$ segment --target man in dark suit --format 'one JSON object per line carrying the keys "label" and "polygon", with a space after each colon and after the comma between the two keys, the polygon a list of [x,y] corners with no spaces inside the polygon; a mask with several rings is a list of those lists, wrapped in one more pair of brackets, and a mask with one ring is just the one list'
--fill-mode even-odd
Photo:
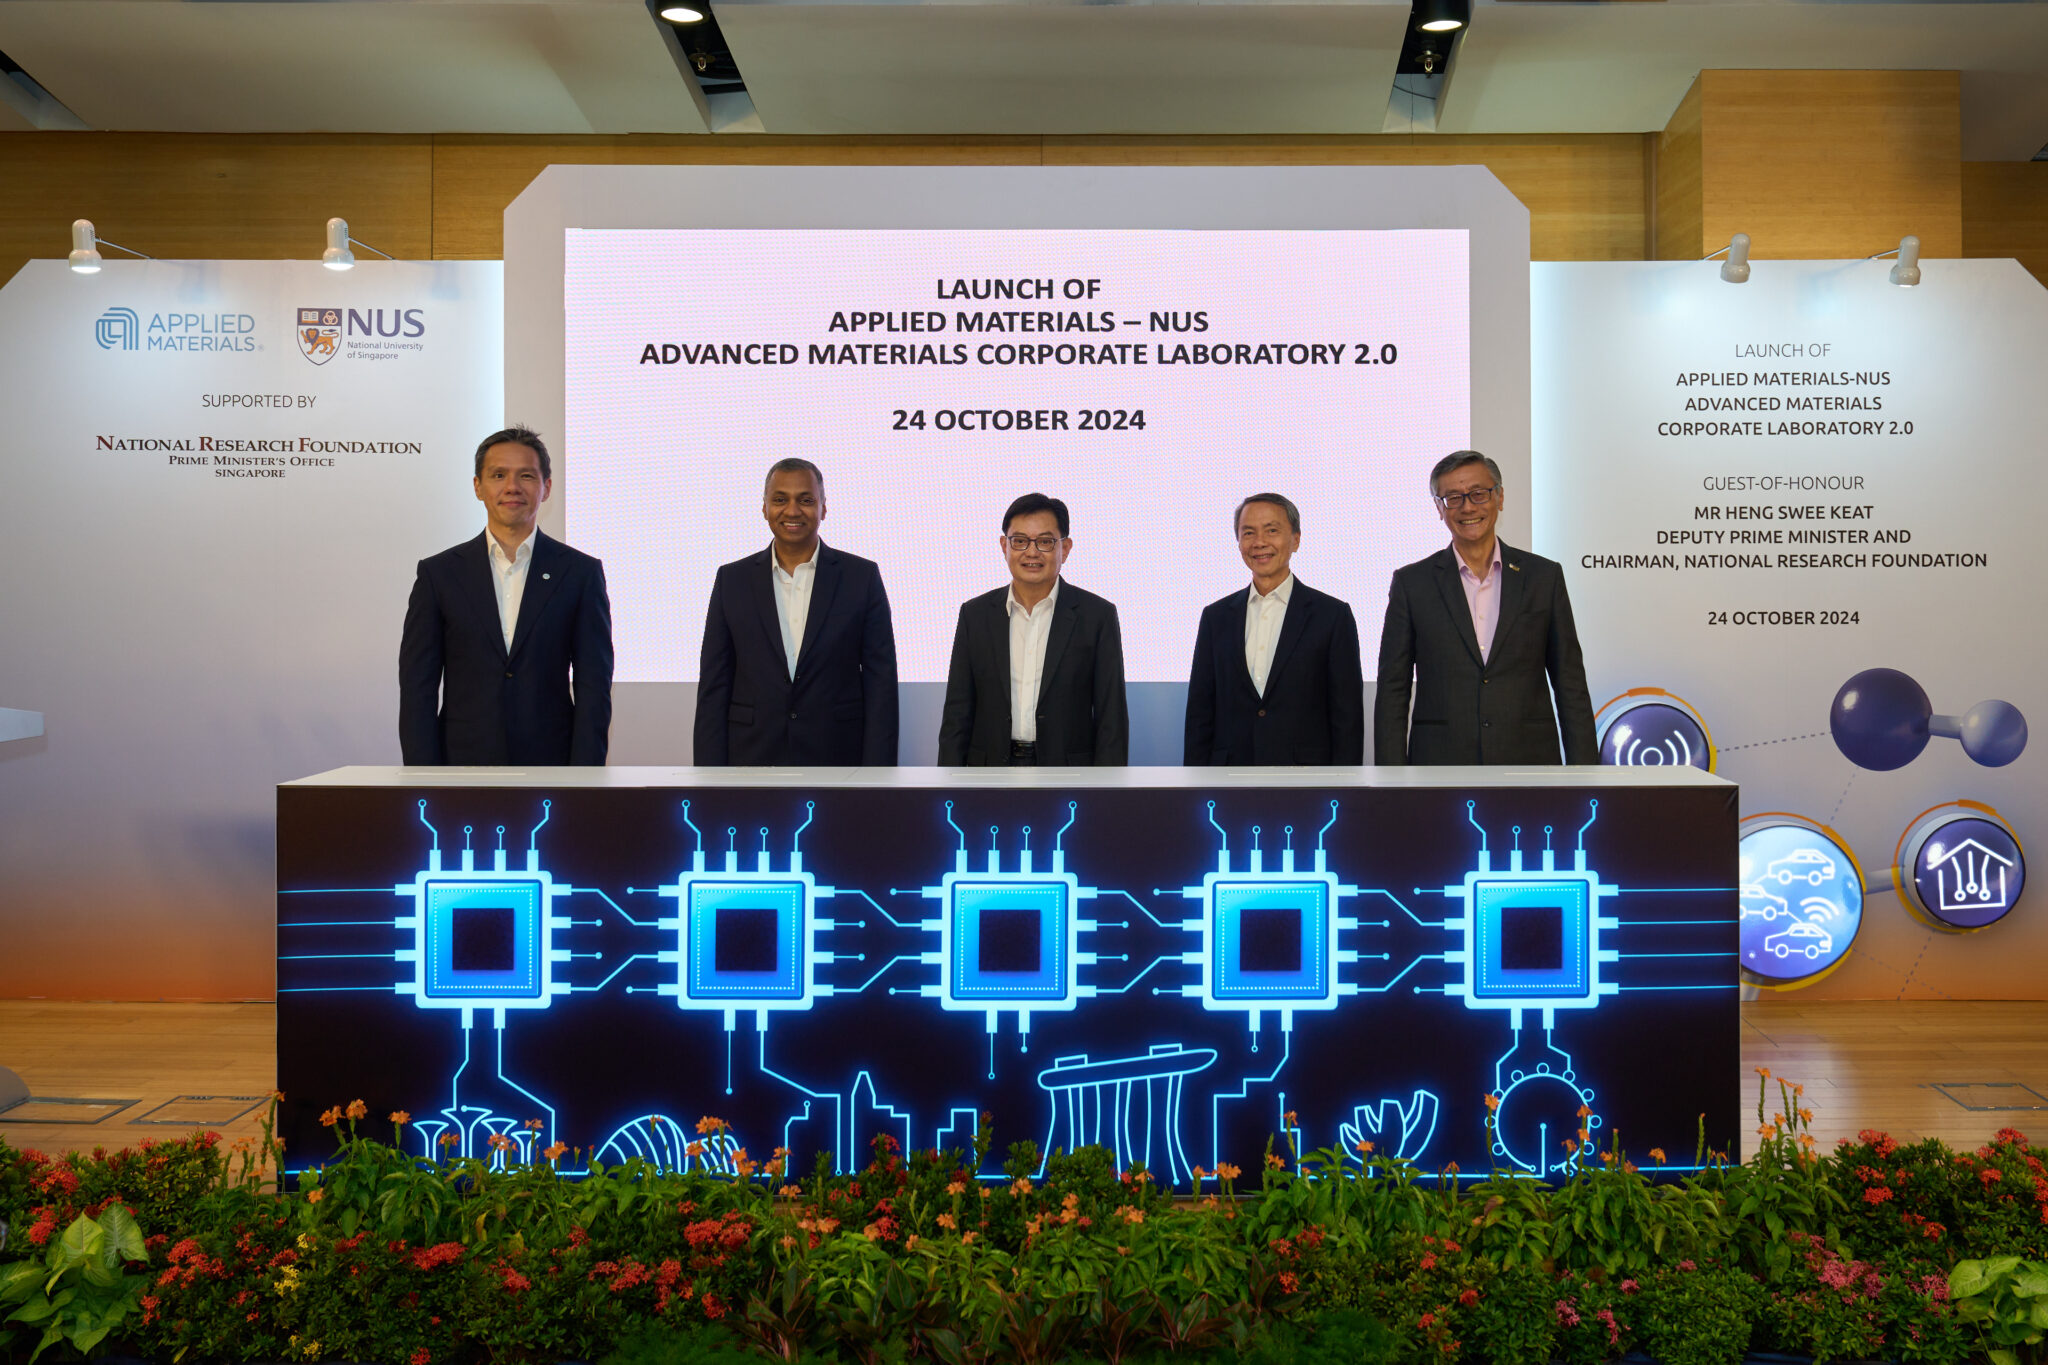
{"label": "man in dark suit", "polygon": [[1006,511],[1000,544],[1011,572],[1011,585],[971,599],[960,607],[938,742],[940,766],[1121,766],[1128,762],[1129,729],[1119,620],[1115,605],[1062,580],[1060,572],[1072,548],[1069,511],[1062,500],[1035,493],[1017,498]]}
{"label": "man in dark suit", "polygon": [[1186,706],[1184,763],[1189,766],[1361,765],[1364,761],[1364,707],[1359,635],[1350,605],[1294,579],[1289,564],[1301,541],[1299,509],[1283,495],[1262,492],[1244,500],[1234,514],[1239,551],[1253,578],[1249,591],[1236,591],[1206,607],[1200,619]]}
{"label": "man in dark suit", "polygon": [[538,531],[537,511],[551,492],[551,461],[539,435],[516,426],[484,438],[475,455],[473,489],[488,513],[485,533],[419,563],[403,629],[400,656],[400,739],[405,765],[604,765],[607,752],[613,655],[608,597],[602,564]]}
{"label": "man in dark suit", "polygon": [[1561,565],[1500,543],[1494,530],[1504,499],[1499,467],[1479,452],[1461,451],[1443,458],[1431,474],[1431,495],[1453,538],[1448,548],[1394,573],[1380,648],[1375,719],[1376,762],[1388,765],[1518,764],[1553,765],[1563,761],[1577,765],[1598,763],[1593,711]]}
{"label": "man in dark suit", "polygon": [[701,766],[894,766],[898,759],[897,670],[891,611],[877,564],[822,544],[819,530],[827,511],[822,474],[810,461],[790,457],[773,464],[765,481],[763,513],[772,535],[770,547],[719,568],[710,596],[703,639],[694,735],[694,761]]}

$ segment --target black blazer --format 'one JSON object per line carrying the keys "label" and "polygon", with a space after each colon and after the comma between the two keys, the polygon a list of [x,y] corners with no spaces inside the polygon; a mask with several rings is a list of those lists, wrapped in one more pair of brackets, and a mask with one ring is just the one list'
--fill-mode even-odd
{"label": "black blazer", "polygon": [[399,660],[401,749],[405,765],[603,765],[607,754],[613,655],[608,597],[602,563],[537,530],[510,650],[505,647],[485,533],[419,563],[404,623]]}
{"label": "black blazer", "polygon": [[1380,648],[1375,718],[1375,762],[1391,765],[1558,764],[1561,726],[1563,761],[1577,765],[1598,763],[1593,713],[1581,653],[1560,564],[1503,543],[1499,616],[1488,660],[1483,665],[1454,550],[1449,547],[1394,572]]}
{"label": "black blazer", "polygon": [[719,568],[710,596],[703,639],[694,732],[694,762],[701,766],[895,766],[898,760],[898,707],[896,657],[891,612],[877,564],[821,544],[794,678],[787,664],[775,591],[772,547]]}
{"label": "black blazer", "polygon": [[1187,766],[1361,765],[1364,761],[1365,730],[1360,640],[1350,605],[1295,578],[1262,697],[1255,689],[1246,663],[1244,638],[1250,586],[1208,605],[1200,619],[1186,706],[1184,762]]}
{"label": "black blazer", "polygon": [[[1040,766],[1122,766],[1128,763],[1129,729],[1119,618],[1113,603],[1061,580],[1049,628],[1036,713],[1036,758]],[[1005,766],[1009,761],[1012,728],[1007,587],[969,599],[959,610],[939,737],[939,766]]]}

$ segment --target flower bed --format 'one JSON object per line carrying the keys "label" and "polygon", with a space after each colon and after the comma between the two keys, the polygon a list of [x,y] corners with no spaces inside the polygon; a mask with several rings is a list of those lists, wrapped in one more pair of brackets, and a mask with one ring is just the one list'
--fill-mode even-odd
{"label": "flower bed", "polygon": [[885,1137],[858,1173],[787,1173],[781,1151],[757,1164],[710,1118],[699,1132],[728,1149],[735,1177],[664,1173],[642,1162],[587,1169],[562,1148],[535,1162],[418,1159],[402,1153],[405,1116],[396,1114],[390,1144],[360,1132],[361,1104],[330,1112],[342,1145],[334,1163],[278,1193],[271,1133],[225,1150],[213,1135],[57,1160],[0,1146],[0,1359],[110,1352],[159,1361],[499,1362],[795,1360],[985,1362],[1127,1361],[1592,1363],[1637,1352],[1670,1365],[1710,1365],[1769,1350],[1833,1360],[2038,1360],[2048,1316],[2048,1172],[2020,1133],[2005,1129],[1972,1154],[1872,1133],[1815,1154],[1797,1089],[1779,1084],[1780,1113],[1761,1122],[1759,1154],[1741,1165],[1703,1149],[1683,1175],[1664,1170],[1665,1153],[1583,1152],[1579,1171],[1551,1186],[1514,1174],[1425,1171],[1371,1152],[1268,1150],[1253,1178],[1228,1165],[1176,1192],[1090,1148],[1042,1161],[1031,1142],[1015,1144],[995,1181],[987,1116],[971,1153],[901,1152]]}

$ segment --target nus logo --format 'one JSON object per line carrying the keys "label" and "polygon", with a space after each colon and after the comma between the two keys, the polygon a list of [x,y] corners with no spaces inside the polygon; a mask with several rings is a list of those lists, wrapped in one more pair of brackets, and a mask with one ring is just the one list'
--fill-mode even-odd
{"label": "nus logo", "polygon": [[139,349],[141,329],[138,315],[134,310],[119,306],[110,308],[95,321],[95,338],[101,349],[133,351]]}

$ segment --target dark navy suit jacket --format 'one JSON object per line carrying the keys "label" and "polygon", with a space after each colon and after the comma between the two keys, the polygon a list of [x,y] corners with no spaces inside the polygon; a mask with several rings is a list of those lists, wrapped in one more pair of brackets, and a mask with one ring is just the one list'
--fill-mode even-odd
{"label": "dark navy suit jacket", "polygon": [[711,592],[703,641],[694,734],[694,762],[701,766],[895,766],[898,753],[897,669],[891,612],[877,564],[820,543],[805,629],[793,678],[785,654],[773,579],[772,547],[720,567]]}
{"label": "dark navy suit jacket", "polygon": [[1582,656],[1560,564],[1502,543],[1500,612],[1487,658],[1482,661],[1454,550],[1449,547],[1394,572],[1381,643],[1375,711],[1375,761],[1385,765],[1558,764],[1590,764],[1599,762],[1594,720]]}
{"label": "dark navy suit jacket", "polygon": [[[1048,629],[1036,710],[1036,762],[1043,766],[1122,766],[1128,763],[1129,729],[1119,617],[1114,604],[1062,580]],[[1010,589],[1006,586],[963,603],[957,622],[939,738],[939,766],[1003,766],[1009,763],[1012,728],[1010,670],[1010,621],[1005,605]]]}
{"label": "dark navy suit jacket", "polygon": [[1262,696],[1254,687],[1244,653],[1249,586],[1211,604],[1201,614],[1186,707],[1184,763],[1189,766],[1361,765],[1364,761],[1365,725],[1360,643],[1354,616],[1348,604],[1295,579]]}
{"label": "dark navy suit jacket", "polygon": [[510,650],[504,641],[485,533],[419,562],[403,628],[399,662],[401,749],[406,766],[603,765],[607,754],[613,655],[608,597],[602,563],[537,531]]}

